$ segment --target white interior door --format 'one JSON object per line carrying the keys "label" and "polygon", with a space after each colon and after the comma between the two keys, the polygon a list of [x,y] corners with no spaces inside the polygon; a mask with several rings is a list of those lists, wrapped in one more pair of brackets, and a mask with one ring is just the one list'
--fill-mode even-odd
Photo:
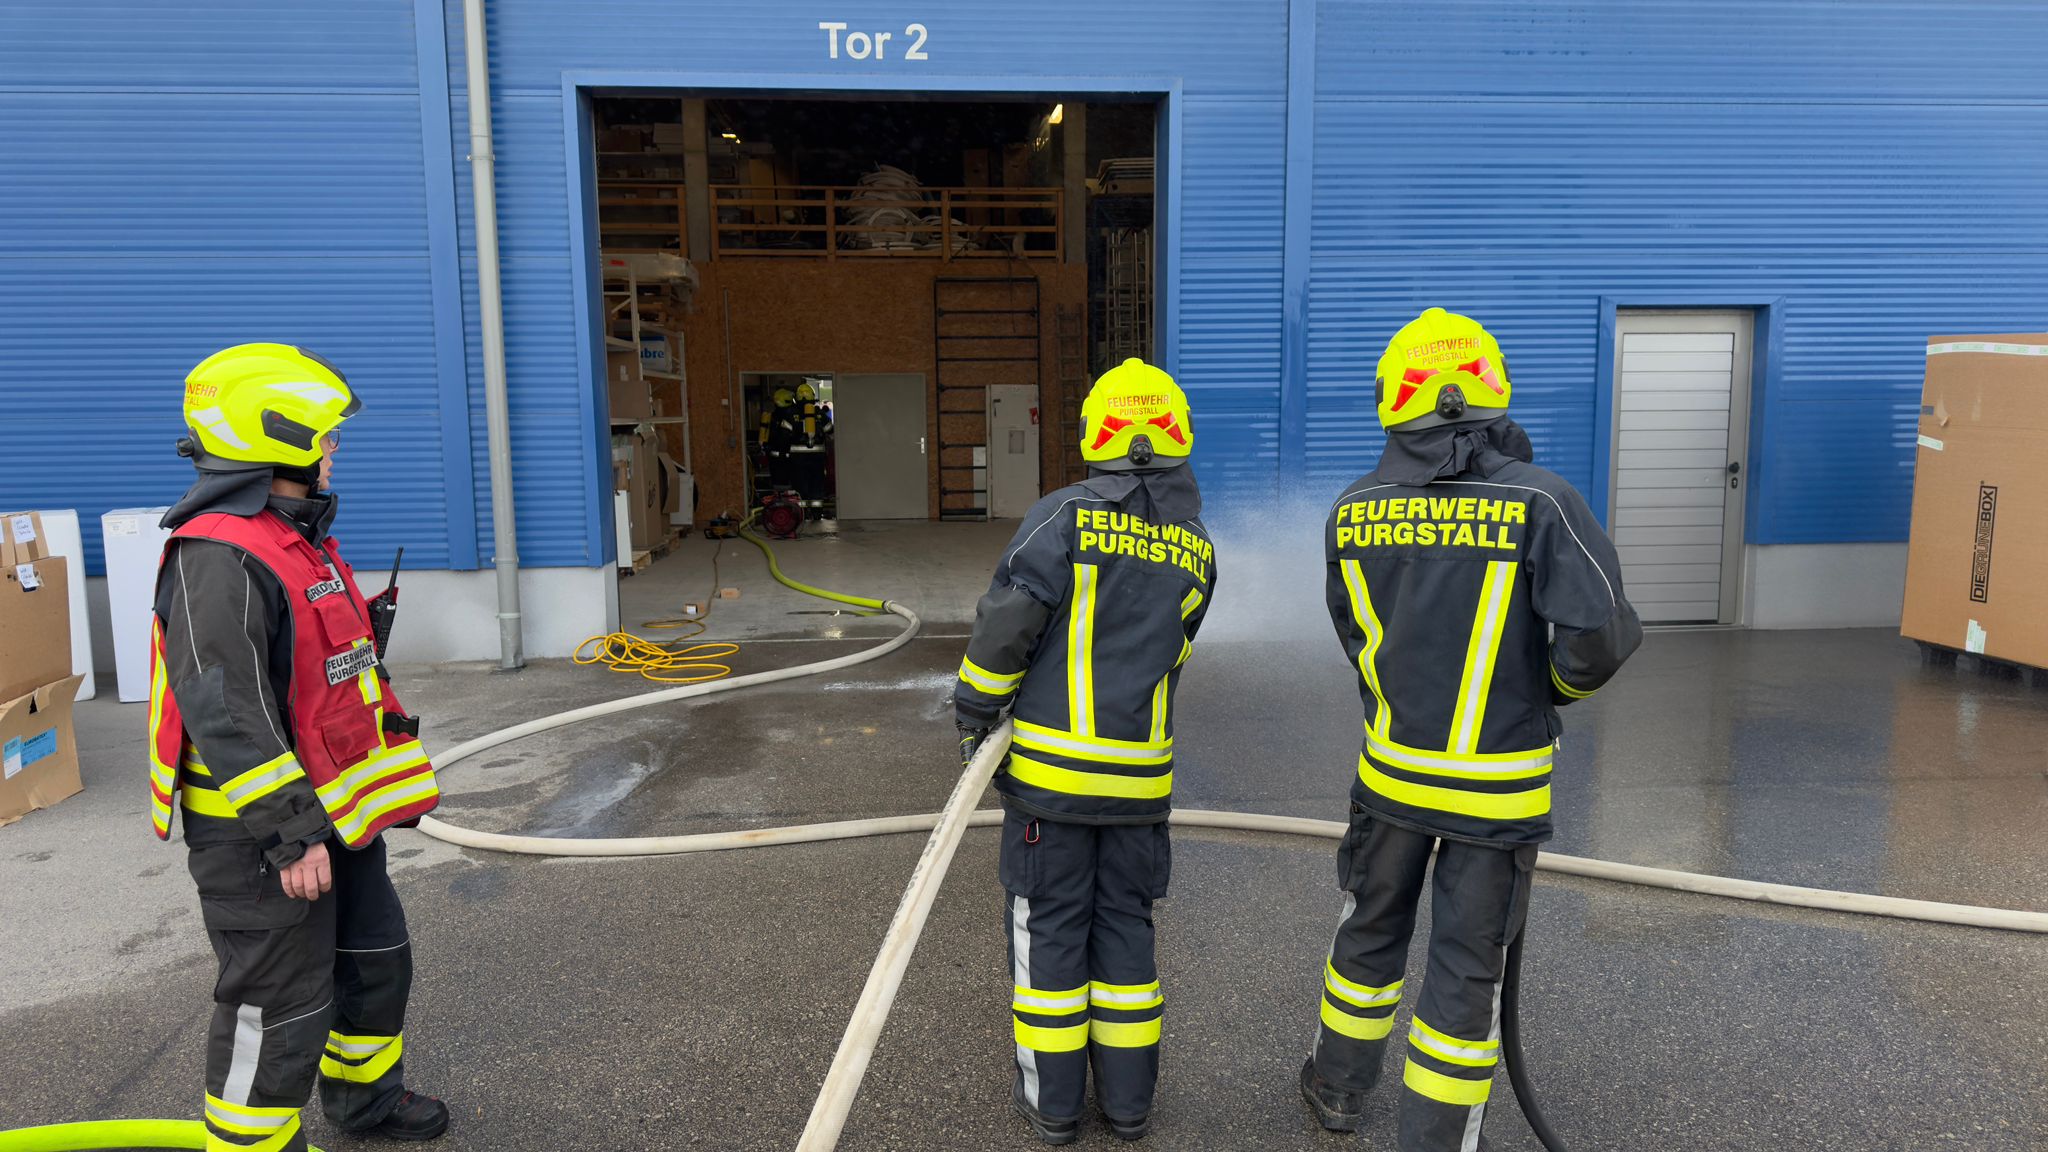
{"label": "white interior door", "polygon": [[1748,480],[1746,454],[1753,318],[1747,312],[1649,312],[1620,314],[1617,319],[1616,395],[1611,478],[1612,535],[1621,558],[1625,592],[1647,623],[1736,623],[1739,618],[1743,509]]}
{"label": "white interior door", "polygon": [[926,519],[929,514],[929,484],[926,457],[926,380],[922,374],[835,375],[833,390],[833,436],[837,515],[841,519]]}
{"label": "white interior door", "polygon": [[1040,497],[1039,434],[1037,387],[1026,385],[993,385],[988,388],[988,437],[987,478],[990,517],[997,519],[1022,518]]}

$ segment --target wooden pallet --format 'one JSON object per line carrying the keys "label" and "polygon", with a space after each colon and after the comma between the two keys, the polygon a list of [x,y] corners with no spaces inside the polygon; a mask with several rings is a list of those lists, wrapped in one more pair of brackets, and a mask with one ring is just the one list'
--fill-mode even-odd
{"label": "wooden pallet", "polygon": [[630,575],[643,571],[655,561],[665,557],[678,545],[687,533],[687,529],[671,527],[664,541],[649,550],[635,550],[632,554],[632,562],[630,571],[621,566],[622,575]]}
{"label": "wooden pallet", "polygon": [[1995,678],[2019,680],[2030,688],[2048,688],[2048,670],[1990,657],[1924,641],[1916,640],[1924,665],[1967,668],[1981,675]]}

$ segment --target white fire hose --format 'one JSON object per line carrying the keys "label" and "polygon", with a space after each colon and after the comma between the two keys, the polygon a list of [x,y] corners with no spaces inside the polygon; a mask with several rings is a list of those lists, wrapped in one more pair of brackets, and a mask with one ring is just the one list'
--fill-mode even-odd
{"label": "white fire hose", "polygon": [[[960,776],[943,812],[687,835],[609,838],[556,838],[481,832],[425,816],[419,830],[439,840],[476,849],[547,856],[610,857],[658,856],[932,831],[891,923],[797,1147],[799,1152],[828,1152],[835,1148],[933,902],[966,829],[1001,823],[1001,810],[974,808],[1008,749],[1011,734],[1007,723],[988,738]],[[2048,933],[2048,913],[1908,899],[1738,879],[1541,852],[1537,870],[1763,903],[2023,932]],[[891,600],[882,606],[906,622],[902,633],[871,649],[814,663],[648,693],[542,717],[473,739],[434,758],[441,768],[510,741],[577,722],[658,704],[830,672],[880,658],[908,644],[921,626],[916,612]],[[1252,813],[1181,809],[1171,815],[1175,826],[1338,839],[1346,832],[1342,822]]]}

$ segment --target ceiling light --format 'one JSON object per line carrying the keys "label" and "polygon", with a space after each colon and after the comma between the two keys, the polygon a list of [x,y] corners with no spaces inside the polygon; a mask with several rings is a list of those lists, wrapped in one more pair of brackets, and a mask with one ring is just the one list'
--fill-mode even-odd
{"label": "ceiling light", "polygon": [[1057,103],[1048,118],[1048,123],[1052,125],[1058,125],[1062,123],[1064,106],[1063,103]]}

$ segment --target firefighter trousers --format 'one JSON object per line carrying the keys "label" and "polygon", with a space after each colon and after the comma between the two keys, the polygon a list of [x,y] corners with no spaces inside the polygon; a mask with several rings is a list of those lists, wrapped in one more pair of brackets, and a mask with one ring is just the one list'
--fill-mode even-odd
{"label": "firefighter trousers", "polygon": [[1010,809],[1004,821],[999,870],[1007,894],[1006,935],[1012,972],[1017,1101],[1049,1121],[1079,1120],[1092,1063],[1098,1107],[1112,1120],[1135,1122],[1150,1115],[1157,1078],[1163,1004],[1154,957],[1153,902],[1165,894],[1170,876],[1170,844],[1167,824],[1091,825],[1041,819]]}
{"label": "firefighter trousers", "polygon": [[380,837],[358,852],[329,841],[333,889],[313,902],[285,898],[277,875],[253,840],[192,846],[188,866],[199,889],[202,911],[219,966],[207,1053],[205,1114],[209,1151],[301,1152],[306,1146],[299,1114],[318,1078],[325,1116],[343,1130],[374,1126],[390,1111],[402,1091],[403,1020],[413,972],[404,912],[387,874],[384,840]]}
{"label": "firefighter trousers", "polygon": [[1376,1085],[1403,988],[1410,943],[1432,847],[1436,847],[1427,964],[1405,1043],[1398,1148],[1403,1152],[1475,1152],[1500,1052],[1500,1007],[1506,948],[1524,925],[1536,846],[1509,849],[1443,839],[1385,822],[1355,802],[1338,858],[1339,883],[1345,894],[1343,912],[1325,968],[1314,1059],[1319,1076],[1333,1087],[1364,1093]]}

